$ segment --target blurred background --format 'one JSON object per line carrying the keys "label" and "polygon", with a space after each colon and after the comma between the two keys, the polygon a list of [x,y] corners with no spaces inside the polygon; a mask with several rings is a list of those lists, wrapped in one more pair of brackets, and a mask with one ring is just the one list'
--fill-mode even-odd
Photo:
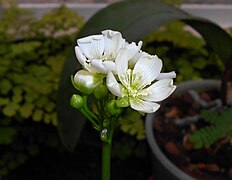
{"label": "blurred background", "polygon": [[[53,179],[60,180],[95,180],[101,178],[101,143],[96,132],[90,127],[82,124],[83,128],[76,146],[70,149],[65,146],[61,139],[57,114],[57,97],[63,64],[71,56],[79,31],[95,13],[118,0],[53,0],[49,1],[43,0],[0,0],[0,180],[49,180]],[[219,57],[207,47],[203,39],[194,31],[180,22],[175,22],[162,27],[149,34],[144,39],[143,50],[153,54],[157,54],[164,62],[164,71],[176,71],[178,75],[176,79],[177,83],[187,80],[206,78],[220,78],[224,66]],[[121,125],[116,133],[112,153],[112,180],[121,180],[128,179],[139,180],[152,179],[150,151],[146,141],[143,120],[127,125]],[[190,13],[207,18],[218,24],[232,36],[232,0],[162,0],[165,2],[178,7]]]}

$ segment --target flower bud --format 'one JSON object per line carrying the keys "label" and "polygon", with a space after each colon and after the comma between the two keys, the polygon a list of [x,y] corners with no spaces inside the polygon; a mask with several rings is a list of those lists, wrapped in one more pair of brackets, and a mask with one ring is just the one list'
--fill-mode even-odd
{"label": "flower bud", "polygon": [[94,97],[98,100],[102,100],[108,97],[108,90],[106,86],[101,84],[97,86],[94,90]]}
{"label": "flower bud", "polygon": [[101,74],[97,74],[91,73],[85,70],[80,70],[75,74],[74,79],[75,86],[78,90],[84,94],[88,95],[89,94],[93,93],[94,90],[96,86],[103,83],[103,76]]}
{"label": "flower bud", "polygon": [[84,103],[82,96],[81,96],[77,94],[73,94],[70,100],[70,105],[73,107],[77,109],[81,109],[83,107]]}
{"label": "flower bud", "polygon": [[117,116],[121,114],[122,110],[122,108],[120,107],[118,107],[117,102],[116,100],[112,100],[108,102],[106,107],[108,112],[112,115],[115,116]]}

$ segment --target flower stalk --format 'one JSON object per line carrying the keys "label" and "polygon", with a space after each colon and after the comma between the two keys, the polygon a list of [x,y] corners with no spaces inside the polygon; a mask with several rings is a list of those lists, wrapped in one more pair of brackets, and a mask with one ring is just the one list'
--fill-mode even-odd
{"label": "flower stalk", "polygon": [[116,127],[116,124],[118,120],[119,116],[115,116],[110,119],[108,127],[103,129],[101,133],[101,135],[105,134],[105,140],[104,138],[100,138],[102,139],[102,180],[110,180],[110,176],[111,162],[111,153],[113,138],[114,131]]}
{"label": "flower stalk", "polygon": [[111,162],[110,164],[111,160],[111,151],[112,143],[110,142],[103,142],[102,151],[102,180],[110,180],[110,170],[111,164],[110,166]]}

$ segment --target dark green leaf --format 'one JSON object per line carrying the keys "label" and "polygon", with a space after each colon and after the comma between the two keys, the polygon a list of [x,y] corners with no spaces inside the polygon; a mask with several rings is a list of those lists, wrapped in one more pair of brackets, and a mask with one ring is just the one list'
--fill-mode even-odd
{"label": "dark green leaf", "polygon": [[201,34],[206,41],[209,46],[218,54],[221,59],[225,62],[232,56],[232,40],[230,36],[221,28],[217,25],[210,21],[202,18],[195,17],[189,14],[182,10],[166,4],[162,3],[158,1],[150,0],[130,0],[113,4],[103,9],[94,15],[86,24],[82,29],[79,36],[86,36],[92,34],[99,34],[103,30],[108,29],[117,30],[121,32],[125,38],[129,41],[136,41],[142,39],[155,29],[167,23],[180,20],[190,25]]}
{"label": "dark green leaf", "polygon": [[72,85],[71,80],[71,74],[75,73],[77,69],[77,61],[74,54],[74,46],[69,49],[73,49],[72,50],[70,54],[72,58],[67,58],[67,59],[63,68],[61,75],[60,83],[58,93],[57,109],[58,121],[58,127],[61,138],[61,139],[68,150],[72,151],[74,148],[80,136],[81,132],[82,129],[85,123],[85,118],[79,111],[75,109],[70,106],[70,99],[73,93],[76,93],[75,90]]}

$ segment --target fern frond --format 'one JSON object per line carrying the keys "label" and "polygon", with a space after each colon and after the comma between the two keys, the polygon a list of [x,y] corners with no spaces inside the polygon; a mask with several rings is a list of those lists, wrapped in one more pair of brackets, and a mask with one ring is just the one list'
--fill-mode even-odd
{"label": "fern frond", "polygon": [[223,124],[224,125],[217,125],[208,126],[204,128],[202,128],[192,134],[190,138],[190,142],[193,143],[195,148],[198,149],[202,148],[203,147],[207,148],[217,141],[220,138],[224,136],[228,135],[231,130],[231,127]]}
{"label": "fern frond", "polygon": [[201,111],[200,116],[204,121],[214,125],[231,125],[232,123],[232,109],[222,109],[219,111],[213,111],[205,110]]}

